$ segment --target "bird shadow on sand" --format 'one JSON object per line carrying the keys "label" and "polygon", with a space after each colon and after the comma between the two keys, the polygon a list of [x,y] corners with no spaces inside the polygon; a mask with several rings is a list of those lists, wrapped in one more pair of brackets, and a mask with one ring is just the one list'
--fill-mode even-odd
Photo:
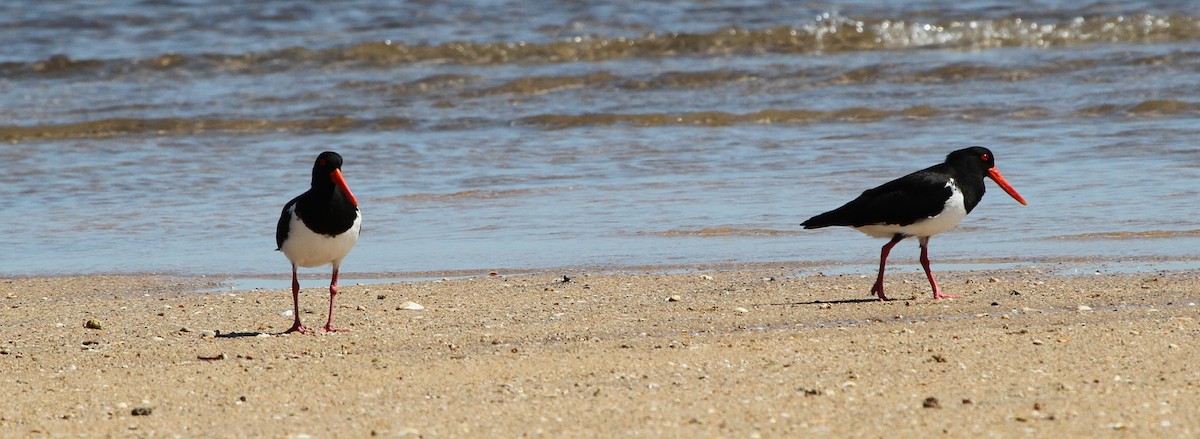
{"label": "bird shadow on sand", "polygon": [[257,332],[219,332],[214,336],[217,338],[236,338],[257,337],[263,334],[273,335],[269,333]]}
{"label": "bird shadow on sand", "polygon": [[[829,305],[842,304],[873,303],[880,303],[882,301],[875,297],[870,298],[852,299],[818,300],[802,302],[772,303],[766,304],[772,306],[789,306],[812,305],[821,305],[825,304]],[[915,300],[915,296],[911,298],[890,298],[885,302],[895,302],[900,301]]]}

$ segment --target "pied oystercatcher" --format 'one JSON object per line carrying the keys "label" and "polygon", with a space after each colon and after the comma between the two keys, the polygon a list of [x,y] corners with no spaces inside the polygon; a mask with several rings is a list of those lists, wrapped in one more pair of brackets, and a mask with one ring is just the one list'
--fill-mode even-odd
{"label": "pied oystercatcher", "polygon": [[318,156],[313,166],[311,188],[287,203],[283,208],[277,227],[277,250],[282,251],[292,263],[292,291],[294,306],[294,324],[286,332],[310,332],[301,322],[298,298],[300,288],[297,276],[297,266],[312,267],[332,264],[332,278],[329,289],[330,294],[328,320],[324,328],[327,331],[344,331],[333,326],[334,299],[337,294],[337,282],[340,264],[355,244],[359,235],[361,220],[357,202],[341,174],[342,158],[337,152],[327,151]]}
{"label": "pied oystercatcher", "polygon": [[857,198],[834,210],[817,215],[801,223],[806,230],[831,226],[848,226],[874,237],[892,238],[882,249],[878,277],[871,291],[882,300],[888,300],[884,293],[883,283],[886,260],[892,247],[904,238],[912,236],[918,237],[921,250],[920,261],[932,288],[935,299],[957,297],[942,294],[931,271],[927,252],[929,237],[955,228],[961,221],[981,200],[985,192],[984,176],[990,177],[1007,193],[1023,205],[1028,204],[995,168],[994,154],[986,148],[975,146],[951,152],[944,162],[865,191]]}

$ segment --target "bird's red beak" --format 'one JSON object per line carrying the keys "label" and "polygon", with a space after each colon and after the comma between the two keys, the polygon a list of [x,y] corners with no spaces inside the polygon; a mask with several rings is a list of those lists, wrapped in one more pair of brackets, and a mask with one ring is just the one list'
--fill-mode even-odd
{"label": "bird's red beak", "polygon": [[[330,175],[333,181],[349,199],[354,206],[358,206],[357,200],[352,193],[344,179],[340,169],[334,169]],[[1015,194],[1015,192],[1010,192],[1010,194]]]}
{"label": "bird's red beak", "polygon": [[994,167],[988,170],[988,176],[994,180],[1003,190],[1017,201],[1023,205],[1027,205],[1026,200],[1005,180],[997,169]]}

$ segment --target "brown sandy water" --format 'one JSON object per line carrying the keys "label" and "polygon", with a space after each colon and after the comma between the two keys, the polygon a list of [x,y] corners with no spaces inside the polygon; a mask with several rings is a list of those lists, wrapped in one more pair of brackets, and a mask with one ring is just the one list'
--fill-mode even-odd
{"label": "brown sandy water", "polygon": [[4,274],[158,273],[256,276],[286,273],[286,262],[272,250],[271,229],[283,203],[304,189],[312,156],[328,148],[346,156],[346,177],[363,202],[364,238],[346,262],[345,271],[369,275],[506,268],[607,267],[787,262],[870,268],[880,245],[850,230],[801,232],[798,223],[880,183],[939,161],[950,150],[977,143],[992,148],[1007,179],[1031,202],[1026,207],[990,194],[958,231],[933,239],[933,259],[953,264],[984,258],[1012,258],[1032,266],[1055,260],[1197,260],[1197,168],[1196,11],[1176,2],[998,4],[994,2],[685,2],[565,3],[533,8],[515,2],[483,3],[468,0],[404,5],[266,1],[248,5],[151,3],[98,9],[86,3],[16,1],[0,5],[0,139],[7,201],[0,214]]}

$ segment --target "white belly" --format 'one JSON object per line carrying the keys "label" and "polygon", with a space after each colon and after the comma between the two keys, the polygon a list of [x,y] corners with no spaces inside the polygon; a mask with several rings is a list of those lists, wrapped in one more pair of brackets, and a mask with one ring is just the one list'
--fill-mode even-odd
{"label": "white belly", "polygon": [[962,193],[952,179],[946,184],[952,191],[951,196],[947,199],[943,208],[937,215],[919,220],[906,226],[884,224],[863,226],[855,229],[868,235],[876,237],[889,238],[897,234],[902,234],[907,236],[928,237],[954,229],[966,217],[967,213]]}
{"label": "white belly", "polygon": [[307,228],[296,214],[292,211],[288,236],[280,249],[291,262],[298,266],[305,267],[315,267],[328,264],[338,266],[350,251],[358,239],[362,217],[361,212],[350,229],[336,236],[329,236],[316,233]]}

